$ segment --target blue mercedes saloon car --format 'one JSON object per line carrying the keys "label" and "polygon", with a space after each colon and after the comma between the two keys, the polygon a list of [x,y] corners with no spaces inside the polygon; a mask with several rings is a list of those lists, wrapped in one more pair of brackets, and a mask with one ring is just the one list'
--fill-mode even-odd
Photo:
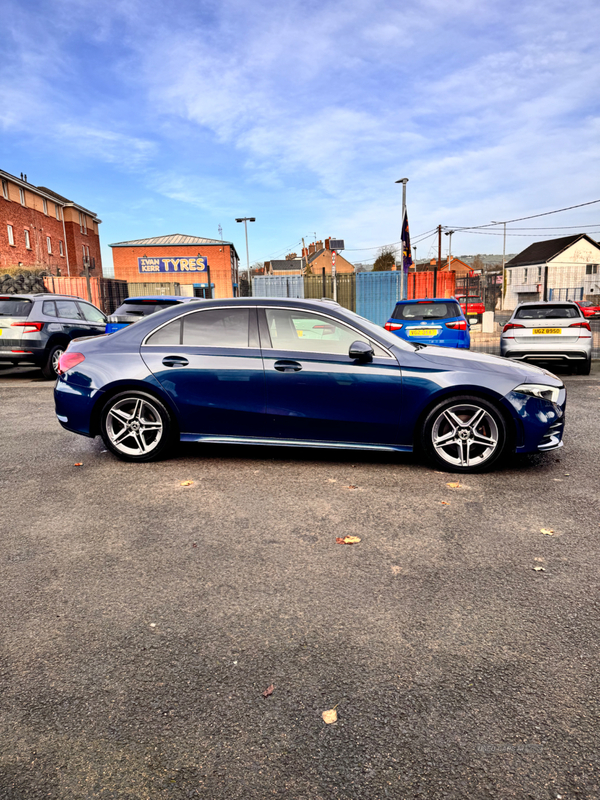
{"label": "blue mercedes saloon car", "polygon": [[402,300],[397,302],[391,317],[385,324],[385,329],[406,340],[439,346],[469,349],[470,345],[469,324],[457,298],[426,298],[424,299]]}
{"label": "blue mercedes saloon car", "polygon": [[562,381],[546,370],[496,357],[406,341],[331,301],[279,299],[239,298],[180,305],[153,314],[109,336],[75,340],[61,358],[55,392],[56,416],[65,429],[90,437],[101,435],[108,449],[123,460],[144,462],[164,456],[176,442],[236,443],[396,451],[422,451],[437,468],[465,473],[490,468],[503,454],[548,451],[562,446],[566,393]]}

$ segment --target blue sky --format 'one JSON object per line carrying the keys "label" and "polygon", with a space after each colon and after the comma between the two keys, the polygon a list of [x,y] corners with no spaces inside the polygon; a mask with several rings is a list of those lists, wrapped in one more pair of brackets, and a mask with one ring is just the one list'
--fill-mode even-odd
{"label": "blue sky", "polygon": [[[350,261],[372,261],[378,246],[399,240],[401,190],[393,181],[408,176],[408,212],[413,239],[441,224],[455,228],[520,217],[599,199],[600,123],[598,99],[600,6],[594,2],[486,2],[431,0],[402,4],[379,0],[273,2],[198,2],[141,0],[28,2],[4,0],[0,13],[2,57],[0,61],[0,168],[51,188],[99,214],[105,273],[112,267],[110,242],[178,232],[218,238],[219,223],[245,262],[244,228],[233,220],[238,216],[256,216],[249,228],[251,261],[280,257],[314,236],[344,238]],[[600,233],[600,204],[514,225],[507,252],[518,252],[537,238],[585,230]],[[457,232],[452,243],[453,253],[501,253],[502,236]],[[418,243],[418,258],[428,255],[436,240],[429,238]],[[515,230],[525,225],[548,228],[538,231]]]}

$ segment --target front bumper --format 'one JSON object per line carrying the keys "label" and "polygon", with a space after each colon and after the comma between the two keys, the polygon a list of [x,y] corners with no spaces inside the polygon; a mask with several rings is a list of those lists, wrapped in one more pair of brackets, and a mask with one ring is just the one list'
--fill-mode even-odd
{"label": "front bumper", "polygon": [[562,447],[565,421],[566,397],[566,391],[563,386],[557,403],[512,391],[503,399],[517,423],[517,438],[515,450],[518,453],[544,452]]}

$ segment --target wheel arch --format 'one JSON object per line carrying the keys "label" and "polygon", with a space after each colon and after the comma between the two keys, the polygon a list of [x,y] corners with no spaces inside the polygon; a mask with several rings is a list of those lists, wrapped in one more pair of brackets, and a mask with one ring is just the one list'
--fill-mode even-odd
{"label": "wheel arch", "polygon": [[156,386],[142,381],[129,381],[113,384],[100,393],[93,406],[90,418],[90,432],[92,436],[100,435],[101,429],[100,425],[102,410],[108,401],[117,395],[129,390],[134,391],[138,391],[153,396],[163,404],[167,409],[171,417],[175,432],[179,437],[179,428],[177,411],[174,405],[168,396]]}

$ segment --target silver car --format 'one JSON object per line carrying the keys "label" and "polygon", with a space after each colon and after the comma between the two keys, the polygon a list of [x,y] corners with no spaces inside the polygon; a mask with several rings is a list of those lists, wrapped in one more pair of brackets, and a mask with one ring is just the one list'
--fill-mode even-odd
{"label": "silver car", "polygon": [[591,367],[592,337],[590,325],[575,302],[569,301],[552,301],[548,302],[529,302],[518,305],[511,317],[504,327],[501,336],[501,355],[516,360],[539,361],[552,361],[570,365],[580,374],[589,374]]}

